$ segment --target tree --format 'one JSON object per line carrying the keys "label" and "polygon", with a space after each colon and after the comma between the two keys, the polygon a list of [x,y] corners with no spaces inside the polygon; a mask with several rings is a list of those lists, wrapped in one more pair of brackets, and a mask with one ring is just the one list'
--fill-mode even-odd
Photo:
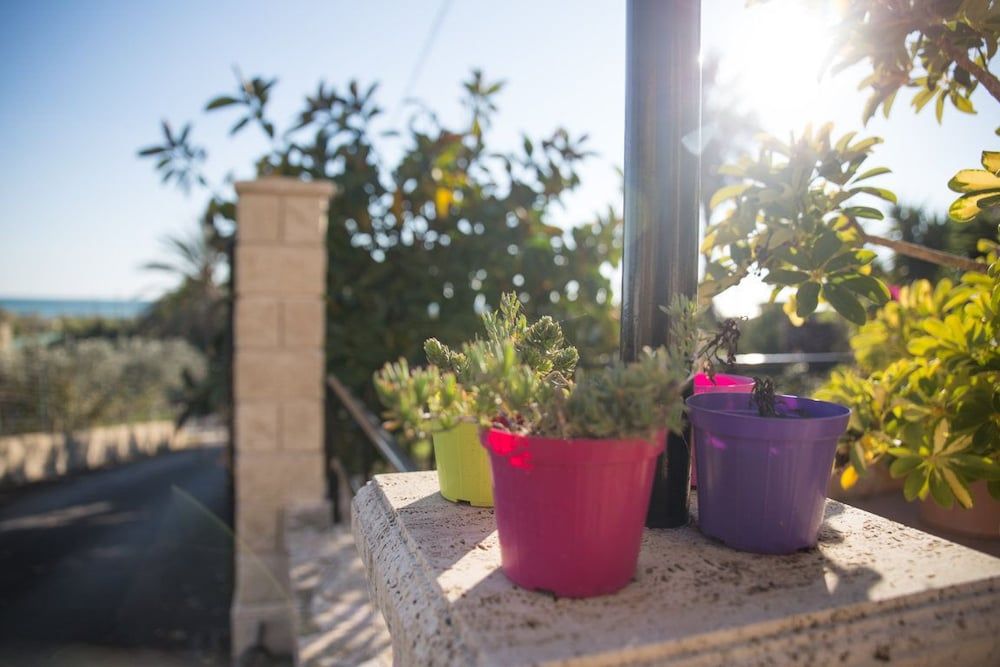
{"label": "tree", "polygon": [[[1000,498],[1000,267],[997,236],[978,238],[976,258],[870,233],[863,222],[884,217],[880,210],[870,205],[873,199],[896,204],[896,195],[870,182],[889,170],[864,166],[880,138],[857,139],[854,131],[834,140],[828,125],[784,142],[767,137],[754,157],[746,156],[722,169],[741,181],[718,190],[712,197],[713,217],[703,248],[710,257],[704,291],[708,296],[735,284],[752,271],[774,286],[772,298],[793,289],[784,311],[796,322],[810,316],[824,302],[861,328],[851,342],[860,368],[834,375],[825,395],[855,407],[847,448],[851,464],[841,479],[848,486],[875,460],[890,460],[892,474],[906,477],[905,492],[907,499],[932,497],[941,504],[970,506],[969,481],[986,480],[994,497]],[[1000,4],[994,0],[849,0],[832,60],[835,71],[866,60],[872,68],[862,85],[872,90],[862,115],[866,123],[880,108],[887,117],[900,90],[915,90],[911,103],[918,112],[933,100],[939,122],[949,104],[960,112],[974,113],[971,94],[980,84],[1000,103],[1000,84],[989,68],[1000,36]],[[1000,213],[1000,153],[984,151],[981,169],[961,170],[948,185],[960,195],[948,212],[954,224],[983,223],[995,230]],[[892,302],[887,287],[871,270],[875,254],[869,246],[882,246],[904,256],[962,272],[958,281],[940,280],[936,286],[917,281]]]}
{"label": "tree", "polygon": [[[257,128],[272,144],[256,163],[257,176],[284,175],[305,179],[331,179],[338,188],[329,211],[328,244],[327,367],[373,407],[377,405],[370,378],[387,360],[402,356],[418,363],[423,340],[433,335],[450,345],[465,339],[477,326],[478,314],[497,304],[500,293],[514,289],[532,319],[548,314],[558,320],[587,363],[599,364],[616,352],[618,333],[607,272],[621,257],[620,219],[611,209],[568,231],[551,223],[551,211],[580,183],[576,166],[589,156],[585,138],[559,128],[543,139],[525,136],[516,151],[491,150],[488,136],[503,85],[475,72],[462,86],[466,121],[456,128],[444,126],[432,111],[418,107],[403,130],[380,138],[371,127],[381,111],[376,102],[376,86],[351,81],[343,90],[321,82],[286,129],[270,118],[268,105],[277,80],[239,77],[236,92],[211,99],[205,110],[214,113],[238,113],[231,134]],[[157,169],[181,185],[205,182],[201,169],[206,150],[192,146],[189,125],[179,134],[164,124],[164,142],[139,153],[158,158]],[[215,193],[210,197],[215,216],[232,219],[232,200]],[[386,161],[379,147],[395,140],[403,155],[394,164]]]}

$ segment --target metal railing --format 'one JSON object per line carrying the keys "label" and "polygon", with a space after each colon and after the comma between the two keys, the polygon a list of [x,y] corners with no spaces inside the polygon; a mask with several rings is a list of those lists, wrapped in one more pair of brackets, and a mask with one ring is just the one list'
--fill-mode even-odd
{"label": "metal railing", "polygon": [[797,364],[804,364],[810,366],[830,366],[850,361],[853,357],[851,353],[845,352],[811,353],[794,352],[790,353],[752,353],[736,354],[735,366],[755,367],[764,366],[785,366]]}
{"label": "metal railing", "polygon": [[377,417],[366,408],[359,400],[354,397],[346,386],[338,380],[336,376],[331,374],[327,378],[327,384],[357,424],[373,446],[394,469],[400,472],[411,472],[417,469],[413,461],[399,446],[391,434],[384,429]]}
{"label": "metal railing", "polygon": [[[359,476],[351,476],[345,469],[338,457],[331,451],[329,427],[328,422],[327,431],[329,465],[328,472],[329,492],[333,506],[334,521],[338,523],[343,519],[345,506],[349,504],[349,497],[356,493],[367,480],[370,470],[371,450],[376,451],[394,471],[401,472],[412,472],[418,469],[411,457],[403,450],[393,436],[383,428],[379,419],[334,375],[330,373],[327,377],[327,385],[330,398],[335,398],[347,412],[351,420],[358,426],[371,448],[361,452],[361,458],[366,462],[363,473]],[[331,404],[328,399],[328,409]]]}

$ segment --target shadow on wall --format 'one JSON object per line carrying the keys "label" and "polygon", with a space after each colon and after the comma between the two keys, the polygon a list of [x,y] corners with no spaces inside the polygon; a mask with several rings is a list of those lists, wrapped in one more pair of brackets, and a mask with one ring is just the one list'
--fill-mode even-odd
{"label": "shadow on wall", "polygon": [[206,443],[217,443],[225,440],[224,429],[211,420],[178,430],[170,420],[157,421],[101,427],[64,434],[48,433],[30,433],[0,438],[0,488],[22,485],[57,478],[78,472],[107,467],[166,452],[196,447]]}

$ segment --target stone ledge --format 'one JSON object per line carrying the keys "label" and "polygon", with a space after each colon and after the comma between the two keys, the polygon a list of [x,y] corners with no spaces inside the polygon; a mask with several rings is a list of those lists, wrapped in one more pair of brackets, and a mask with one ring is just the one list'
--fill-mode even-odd
{"label": "stone ledge", "polygon": [[616,595],[585,600],[567,600],[519,589],[502,576],[492,511],[447,503],[440,497],[434,472],[378,476],[357,495],[352,513],[354,531],[374,600],[387,619],[398,664],[508,665],[513,664],[613,665],[626,664],[711,665],[715,664],[804,663],[871,664],[887,660],[912,665],[997,664],[1000,659],[1000,560],[830,500],[818,549],[789,556],[760,556],[734,551],[702,536],[695,528],[646,531],[635,581]]}

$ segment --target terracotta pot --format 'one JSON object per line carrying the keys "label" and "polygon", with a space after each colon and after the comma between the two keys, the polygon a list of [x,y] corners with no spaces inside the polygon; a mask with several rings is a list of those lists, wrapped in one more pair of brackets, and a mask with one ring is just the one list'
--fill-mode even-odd
{"label": "terracotta pot", "polygon": [[920,504],[920,519],[933,527],[946,531],[984,538],[1000,539],[1000,503],[990,495],[985,481],[978,481],[970,484],[970,491],[973,501],[973,507],[967,510],[956,503],[951,510],[942,508],[930,498]]}
{"label": "terracotta pot", "polygon": [[871,466],[867,470],[850,489],[842,489],[840,482],[840,469],[835,471],[829,482],[827,496],[832,499],[849,503],[853,500],[863,499],[889,492],[897,492],[901,494],[906,478],[893,479],[890,475],[886,464],[881,462]]}

